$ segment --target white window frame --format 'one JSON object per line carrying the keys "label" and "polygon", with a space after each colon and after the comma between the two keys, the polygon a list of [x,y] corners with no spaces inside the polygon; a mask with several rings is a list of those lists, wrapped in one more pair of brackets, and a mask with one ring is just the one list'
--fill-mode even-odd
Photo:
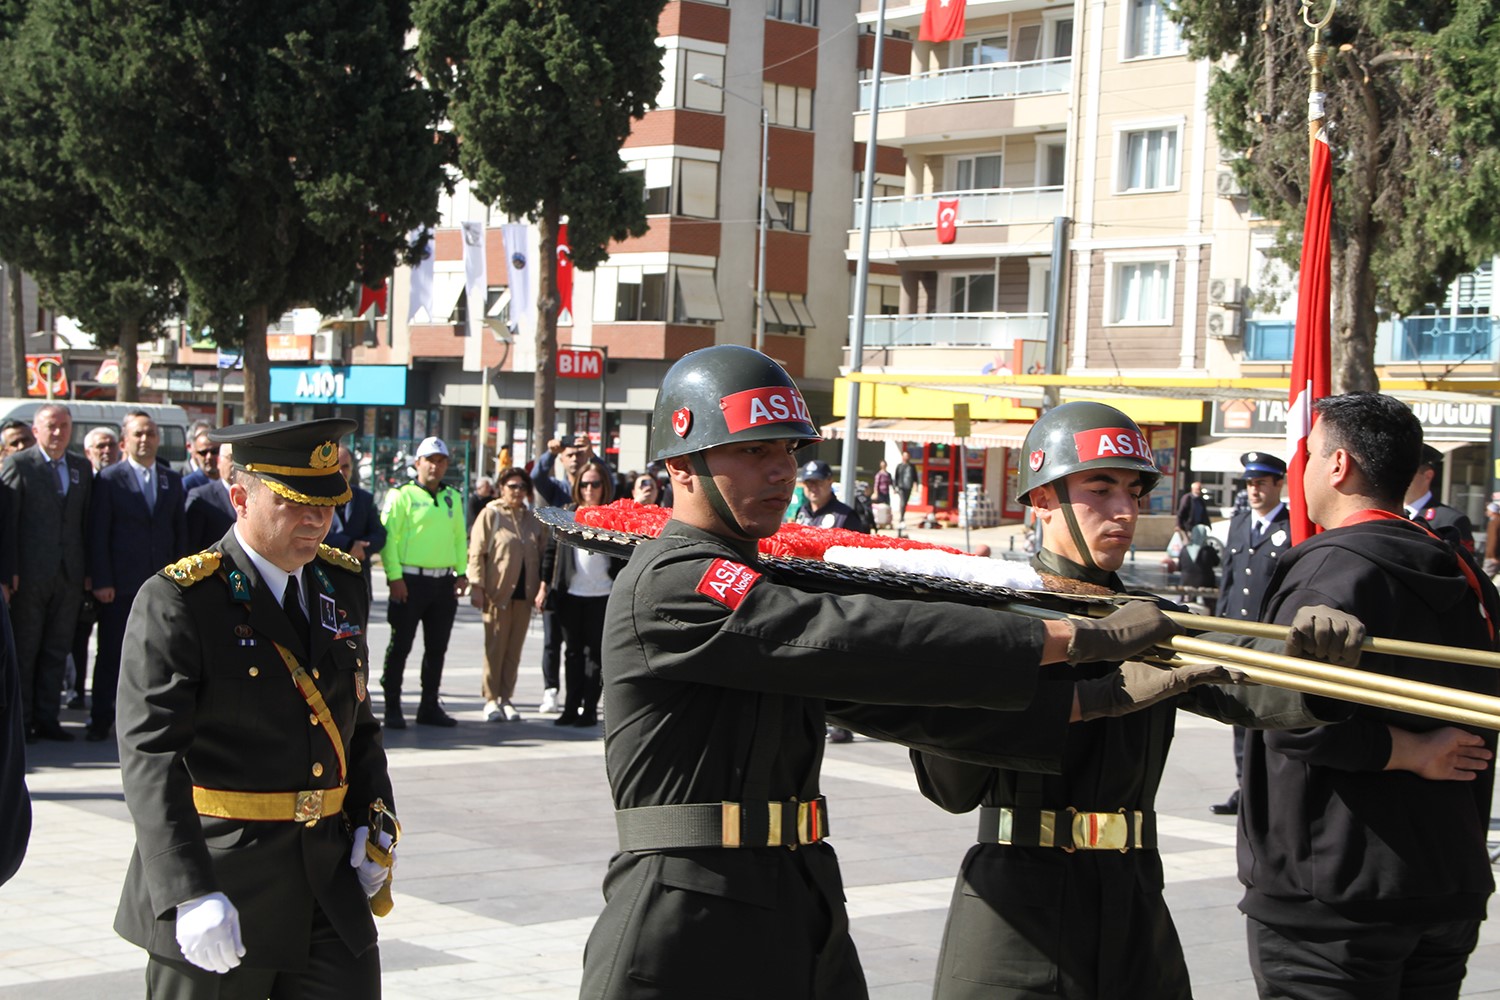
{"label": "white window frame", "polygon": [[[673,206],[675,214],[691,218],[717,219],[719,215],[719,164],[713,161],[679,157],[676,161],[676,175],[677,183]],[[710,190],[705,193],[697,189],[705,178],[708,171],[712,171],[712,182]],[[686,178],[695,171],[704,171],[705,177],[696,178],[690,186]],[[695,211],[689,211],[690,202]],[[708,214],[702,213],[705,208]]]}
{"label": "white window frame", "polygon": [[[988,65],[1000,65],[1011,61],[1010,33],[1009,28],[978,33],[974,36],[954,40],[951,61],[951,65],[958,68],[975,68]],[[976,51],[980,51],[985,42],[994,39],[1004,39],[1005,59],[992,63],[970,63],[965,61],[964,50],[969,45],[977,46]]]}
{"label": "white window frame", "polygon": [[[993,150],[953,155],[947,158],[946,168],[948,172],[945,191],[950,192],[980,191],[995,190],[1004,187],[1005,154],[1003,150]],[[961,163],[970,163],[971,180],[977,172],[977,159],[994,157],[999,160],[999,183],[995,188],[962,187],[959,176]]]}
{"label": "white window frame", "polygon": [[1051,258],[1039,257],[1027,258],[1028,268],[1028,313],[1039,314],[1048,312],[1048,301],[1051,267]]}
{"label": "white window frame", "polygon": [[[1067,141],[1065,133],[1052,133],[1044,135],[1038,135],[1035,141],[1036,151],[1034,176],[1035,186],[1039,188],[1066,185],[1067,169]],[[1046,172],[1048,157],[1052,150],[1063,150],[1063,178],[1060,185],[1052,185],[1048,183]]]}
{"label": "white window frame", "polygon": [[1073,23],[1073,36],[1072,41],[1075,45],[1078,39],[1077,22],[1073,10],[1069,9],[1047,11],[1043,11],[1043,28],[1042,49],[1043,59],[1066,58],[1072,58],[1072,45],[1066,55],[1049,55],[1055,47],[1060,23],[1067,21]]}
{"label": "white window frame", "polygon": [[[1126,0],[1122,17],[1119,50],[1122,62],[1149,59],[1181,57],[1186,51],[1186,43],[1182,40],[1180,27],[1167,18],[1162,0]],[[1137,21],[1142,7],[1150,10],[1153,21],[1158,19],[1165,27],[1159,36],[1168,43],[1159,51],[1136,51]]]}
{"label": "white window frame", "polygon": [[[1128,328],[1150,328],[1171,327],[1175,321],[1175,298],[1177,254],[1168,250],[1133,254],[1108,255],[1105,260],[1105,277],[1103,325],[1107,327]],[[1124,268],[1145,265],[1166,265],[1165,292],[1163,305],[1164,317],[1146,320],[1136,319],[1122,319],[1118,317],[1116,297]]]}
{"label": "white window frame", "polygon": [[[805,233],[810,232],[810,192],[788,188],[771,188],[768,192],[768,214],[770,221],[779,222],[787,231]],[[789,216],[786,210],[788,204],[793,209]]]}
{"label": "white window frame", "polygon": [[[994,313],[999,291],[998,265],[988,270],[960,271],[941,271],[940,294],[940,313],[960,315]],[[989,308],[975,311],[970,300],[971,294],[966,288],[966,301],[964,310],[955,310],[953,304],[955,283],[960,279],[967,280],[979,277],[988,277],[992,283],[992,296]]]}
{"label": "white window frame", "polygon": [[715,323],[724,320],[722,306],[718,296],[714,270],[707,268],[672,266],[674,280],[669,290],[668,313],[668,322],[679,323]]}
{"label": "white window frame", "polygon": [[[1114,194],[1149,194],[1180,191],[1182,183],[1185,119],[1179,118],[1148,120],[1121,123],[1115,126],[1115,160],[1113,190]],[[1173,163],[1167,183],[1157,186],[1134,188],[1127,186],[1130,172],[1129,145],[1132,136],[1152,132],[1173,133]]]}
{"label": "white window frame", "polygon": [[809,130],[813,129],[813,111],[814,89],[764,81],[762,101],[769,115],[771,126]]}
{"label": "white window frame", "polygon": [[723,90],[692,80],[693,74],[702,72],[716,79],[723,80],[726,49],[724,44],[681,36],[658,38],[657,44],[662,51],[662,85],[657,97],[657,107],[661,109],[687,109],[723,113]]}

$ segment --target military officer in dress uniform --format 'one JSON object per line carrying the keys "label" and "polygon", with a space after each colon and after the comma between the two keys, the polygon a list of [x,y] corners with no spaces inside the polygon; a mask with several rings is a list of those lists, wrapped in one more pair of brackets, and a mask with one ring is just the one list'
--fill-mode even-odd
{"label": "military officer in dress uniform", "polygon": [[[1281,499],[1287,467],[1284,461],[1271,454],[1253,451],[1242,454],[1243,482],[1247,494],[1248,508],[1234,513],[1228,530],[1221,591],[1215,614],[1237,620],[1257,621],[1267,586],[1278,561],[1291,545],[1288,507]],[[1209,807],[1214,814],[1237,815],[1239,799],[1238,782],[1241,772],[1245,732],[1241,726],[1232,729],[1237,786],[1226,801]]]}
{"label": "military officer in dress uniform", "polygon": [[[831,820],[819,786],[827,697],[891,706],[953,706],[1030,710],[1047,716],[1054,735],[1065,730],[1073,696],[1069,680],[1037,688],[1041,664],[1126,656],[1177,632],[1164,615],[1148,604],[1083,624],[1025,619],[985,608],[802,591],[786,585],[757,559],[757,541],[779,529],[797,478],[796,448],[819,438],[797,387],[777,363],[748,347],[722,345],[691,353],[669,369],[658,396],[653,421],[653,457],[665,461],[674,487],[674,513],[659,538],[641,543],[616,581],[607,607],[603,659],[607,765],[620,841],[605,881],[606,906],[586,946],[581,996],[587,1000],[677,997],[776,997],[785,1000],[858,1000],[868,994],[849,930],[836,856],[826,841]],[[1005,713],[971,711],[993,729],[1009,722]],[[903,709],[914,720],[925,710]]]}
{"label": "military officer in dress uniform", "polygon": [[1442,502],[1436,495],[1436,489],[1442,486],[1443,455],[1425,442],[1422,446],[1422,456],[1416,472],[1405,494],[1405,509],[1408,517],[1422,522],[1435,534],[1473,554],[1475,546],[1473,525],[1464,513]]}
{"label": "military officer in dress uniform", "polygon": [[123,787],[137,836],[114,926],[123,937],[148,951],[147,995],[160,998],[379,997],[380,969],[370,898],[387,882],[389,868],[367,857],[392,843],[382,812],[392,807],[392,792],[378,724],[369,705],[366,591],[357,560],[323,544],[334,505],[348,501],[350,489],[338,467],[338,439],[355,428],[353,420],[326,420],[234,426],[213,432],[213,440],[234,444],[230,491],[236,523],[215,545],[166,568],[143,585],[133,606],[124,640],[117,720]]}

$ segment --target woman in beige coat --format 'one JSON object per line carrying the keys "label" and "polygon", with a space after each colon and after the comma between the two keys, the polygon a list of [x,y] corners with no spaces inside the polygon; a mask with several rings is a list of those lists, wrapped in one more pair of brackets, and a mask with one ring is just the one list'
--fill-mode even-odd
{"label": "woman in beige coat", "polygon": [[487,721],[522,721],[512,702],[523,643],[541,581],[540,563],[547,532],[527,507],[532,495],[531,480],[522,468],[510,468],[501,473],[499,497],[482,508],[471,529],[467,569],[472,604],[483,613],[485,656],[482,690]]}

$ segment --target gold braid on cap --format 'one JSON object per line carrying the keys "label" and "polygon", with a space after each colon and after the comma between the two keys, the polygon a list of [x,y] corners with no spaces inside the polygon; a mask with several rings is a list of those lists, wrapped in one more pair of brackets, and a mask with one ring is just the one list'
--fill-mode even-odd
{"label": "gold braid on cap", "polygon": [[[352,498],[352,491],[347,484],[344,491],[339,495],[331,497],[317,497],[308,495],[272,478],[257,476],[257,480],[273,492],[285,499],[297,503],[313,506],[336,506],[349,502]],[[255,472],[255,467],[245,466],[247,471]],[[267,467],[261,466],[262,471]]]}

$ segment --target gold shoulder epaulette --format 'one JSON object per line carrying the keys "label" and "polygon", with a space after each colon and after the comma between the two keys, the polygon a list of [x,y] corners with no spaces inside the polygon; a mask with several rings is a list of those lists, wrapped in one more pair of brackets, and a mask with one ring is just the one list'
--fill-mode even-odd
{"label": "gold shoulder epaulette", "polygon": [[348,553],[335,547],[320,543],[319,550],[319,557],[329,563],[356,574],[361,573],[361,564],[359,560]]}
{"label": "gold shoulder epaulette", "polygon": [[218,570],[222,557],[220,552],[213,550],[206,550],[199,553],[185,557],[163,568],[161,573],[181,587],[185,588],[211,576]]}

